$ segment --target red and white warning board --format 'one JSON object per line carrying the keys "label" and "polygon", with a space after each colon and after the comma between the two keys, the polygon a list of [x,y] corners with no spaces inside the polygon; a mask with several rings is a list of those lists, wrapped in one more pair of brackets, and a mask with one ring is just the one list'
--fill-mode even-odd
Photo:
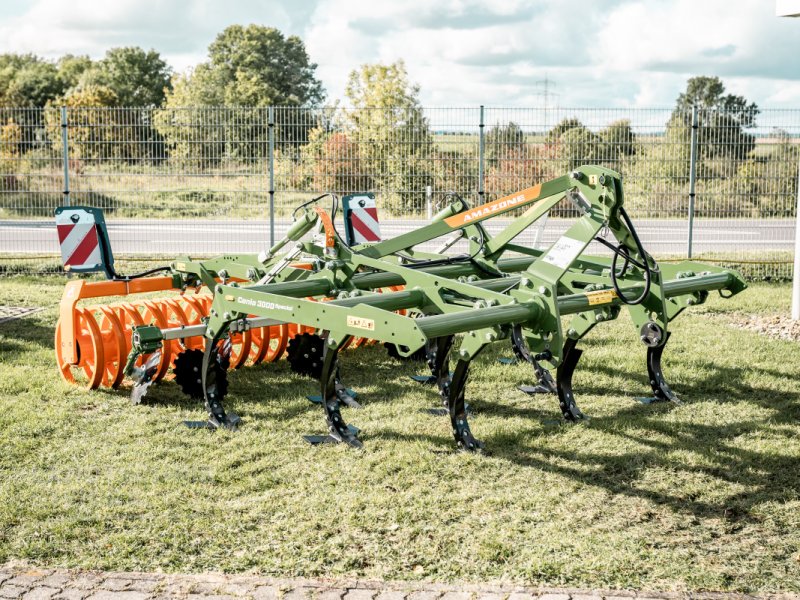
{"label": "red and white warning board", "polygon": [[98,234],[95,215],[91,212],[79,207],[73,208],[62,208],[56,215],[56,224],[64,269],[77,271],[96,270],[103,265],[103,257]]}
{"label": "red and white warning board", "polygon": [[356,245],[366,243],[381,242],[381,235],[377,210],[375,200],[372,194],[346,196],[344,199],[346,224],[347,241],[349,245]]}

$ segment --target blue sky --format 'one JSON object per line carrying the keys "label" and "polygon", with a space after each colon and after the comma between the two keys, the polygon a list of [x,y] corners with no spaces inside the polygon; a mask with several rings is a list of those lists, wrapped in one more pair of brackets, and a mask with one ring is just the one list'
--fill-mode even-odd
{"label": "blue sky", "polygon": [[156,49],[179,72],[205,59],[207,46],[226,25],[258,23],[303,37],[331,100],[341,98],[348,73],[360,64],[404,59],[412,80],[420,85],[423,104],[447,106],[541,106],[544,77],[551,81],[549,103],[567,107],[670,107],[691,75],[719,75],[730,91],[747,97],[765,108],[800,108],[800,20],[775,17],[775,0],[494,0],[485,3],[466,0],[294,0],[290,3],[266,0],[69,0],[20,0],[0,3],[0,52],[30,52],[53,59],[65,53],[88,54],[98,59],[111,46],[134,45]]}

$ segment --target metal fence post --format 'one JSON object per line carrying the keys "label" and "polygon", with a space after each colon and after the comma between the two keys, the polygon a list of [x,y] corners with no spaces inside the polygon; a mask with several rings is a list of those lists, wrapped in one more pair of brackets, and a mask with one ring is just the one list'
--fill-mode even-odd
{"label": "metal fence post", "polygon": [[61,106],[61,126],[62,148],[63,176],[63,206],[70,206],[69,165],[68,127],[67,106]]}
{"label": "metal fence post", "polygon": [[687,258],[692,259],[693,230],[695,207],[696,173],[697,153],[698,131],[698,109],[695,104],[692,108],[691,127],[689,186],[688,228],[687,249]]}
{"label": "metal fence post", "polygon": [[796,212],[795,219],[796,223],[794,251],[793,278],[793,288],[792,299],[791,316],[793,320],[800,320],[800,155],[798,158],[798,170],[797,183],[798,181]]}
{"label": "metal fence post", "polygon": [[479,130],[479,154],[478,177],[479,177],[478,188],[480,202],[483,203],[485,193],[484,184],[484,163],[485,145],[484,126],[485,128],[484,119],[484,106],[480,105]]}
{"label": "metal fence post", "polygon": [[275,223],[274,200],[275,191],[274,178],[274,151],[275,135],[274,131],[275,127],[274,106],[268,107],[268,158],[269,180],[269,204],[270,226],[270,248],[275,244]]}
{"label": "metal fence post", "polygon": [[432,186],[427,184],[426,189],[426,207],[427,219],[430,221],[432,217]]}

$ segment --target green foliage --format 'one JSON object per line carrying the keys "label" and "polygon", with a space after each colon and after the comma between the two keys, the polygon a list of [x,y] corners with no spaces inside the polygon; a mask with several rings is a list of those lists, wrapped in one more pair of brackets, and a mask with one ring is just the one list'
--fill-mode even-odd
{"label": "green foliage", "polygon": [[679,95],[676,106],[668,127],[690,128],[692,107],[698,107],[698,144],[702,149],[702,158],[710,158],[719,157],[728,159],[741,160],[745,159],[755,146],[755,137],[744,130],[755,125],[755,119],[760,111],[754,102],[748,103],[744,97],[724,93],[725,89],[723,82],[717,77],[691,77],[687,82],[687,90]]}
{"label": "green foliage", "polygon": [[22,138],[22,131],[19,125],[10,118],[6,124],[0,127],[0,188],[3,192],[19,190],[21,184],[16,174],[19,172],[18,163],[20,152],[20,145]]}
{"label": "green foliage", "polygon": [[222,86],[222,101],[228,105],[262,106],[275,105],[305,106],[319,104],[324,97],[322,84],[315,76],[316,64],[311,63],[302,40],[296,36],[285,37],[278,29],[253,24],[246,27],[231,25],[221,32],[209,47],[209,67],[218,83]]}
{"label": "green foliage", "polygon": [[60,77],[56,65],[31,54],[20,55],[16,54],[2,54],[0,58],[0,105],[10,107],[41,107],[64,91],[64,83]]}
{"label": "green foliage", "polygon": [[371,64],[351,72],[346,88],[346,95],[353,108],[347,115],[346,129],[360,149],[362,166],[371,183],[370,189],[392,195],[391,204],[402,210],[422,205],[425,186],[432,183],[430,159],[433,148],[433,140],[428,123],[418,99],[419,87],[410,83],[404,63],[399,61],[389,65]]}
{"label": "green foliage", "polygon": [[76,161],[75,166],[79,168],[81,161],[114,158],[122,158],[111,153],[120,151],[125,145],[117,143],[122,129],[119,125],[120,113],[106,110],[117,105],[118,99],[114,91],[107,87],[90,84],[73,90],[63,97],[55,99],[53,108],[45,113],[48,133],[55,148],[61,150],[61,112],[56,110],[56,106],[65,106],[71,110],[69,114],[69,150],[70,158]]}
{"label": "green foliage", "polygon": [[138,47],[122,47],[109,50],[103,59],[94,64],[91,68],[85,69],[79,79],[79,85],[84,86],[88,85],[101,86],[113,90],[120,106],[131,107],[153,107],[161,105],[170,86],[171,69],[155,50],[146,51]]}
{"label": "green foliage", "polygon": [[94,63],[91,58],[85,55],[76,56],[71,54],[67,54],[58,59],[57,64],[58,73],[63,85],[64,90],[75,88],[78,84],[82,75],[91,68]]}
{"label": "green foliage", "polygon": [[505,157],[512,156],[519,153],[520,149],[525,148],[525,135],[520,126],[512,121],[509,121],[507,125],[501,125],[498,123],[487,132],[485,138],[485,148],[487,165],[490,167],[495,166],[497,162]]}
{"label": "green foliage", "polygon": [[622,157],[635,155],[637,151],[636,136],[632,130],[630,121],[627,119],[622,119],[611,123],[608,127],[601,131],[600,135],[604,148],[602,154],[604,163],[619,161]]}
{"label": "green foliage", "polygon": [[[316,64],[310,62],[302,40],[296,36],[285,37],[278,29],[254,25],[245,26],[233,25],[221,32],[209,47],[209,59],[190,72],[173,77],[171,90],[167,92],[162,110],[156,111],[154,119],[156,129],[164,139],[171,158],[181,164],[201,167],[214,166],[226,160],[250,161],[265,156],[266,145],[252,140],[265,140],[267,136],[267,106],[315,106],[324,98],[322,85],[315,75]],[[276,142],[296,145],[307,142],[309,131],[316,123],[301,112],[300,117],[292,125],[280,124],[276,128]],[[181,109],[198,107],[208,109],[200,112],[204,118],[198,119],[196,114]],[[187,126],[192,133],[186,136]]]}
{"label": "green foliage", "polygon": [[562,172],[571,170],[583,164],[589,164],[595,162],[598,155],[601,138],[586,127],[577,118],[565,118],[551,129],[547,134],[545,142],[551,149],[554,155],[558,157]]}

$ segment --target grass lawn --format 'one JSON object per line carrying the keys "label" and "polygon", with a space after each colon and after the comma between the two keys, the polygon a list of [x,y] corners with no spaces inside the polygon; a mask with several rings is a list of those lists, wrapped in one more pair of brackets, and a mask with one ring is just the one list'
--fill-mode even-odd
{"label": "grass lawn", "polygon": [[554,586],[759,591],[800,590],[800,343],[772,339],[728,325],[732,313],[769,314],[787,310],[789,286],[755,285],[732,300],[712,299],[677,319],[664,361],[667,376],[683,405],[641,405],[633,397],[648,393],[644,355],[626,315],[591,332],[574,381],[580,406],[593,419],[580,425],[561,424],[555,397],[527,397],[514,387],[532,380],[529,367],[500,365],[495,358],[511,353],[505,342],[476,360],[466,395],[474,410],[472,429],[492,453],[485,457],[456,452],[446,419],[422,412],[436,402],[436,393],[407,379],[419,366],[395,362],[378,347],[343,352],[343,376],[359,393],[365,410],[347,410],[346,419],[362,428],[363,452],[339,446],[308,447],[300,435],[322,430],[322,411],[303,398],[317,390],[311,381],[292,374],[285,361],[232,372],[228,404],[245,419],[239,433],[187,430],[181,420],[203,418],[202,408],[167,381],[151,389],[145,406],[131,406],[126,389],[89,391],[63,383],[56,371],[51,344],[63,279],[0,278],[0,304],[46,306],[46,311],[0,326],[0,562],[19,558],[38,565],[133,570],[257,572],[283,576],[332,576],[449,581],[522,581]]}

